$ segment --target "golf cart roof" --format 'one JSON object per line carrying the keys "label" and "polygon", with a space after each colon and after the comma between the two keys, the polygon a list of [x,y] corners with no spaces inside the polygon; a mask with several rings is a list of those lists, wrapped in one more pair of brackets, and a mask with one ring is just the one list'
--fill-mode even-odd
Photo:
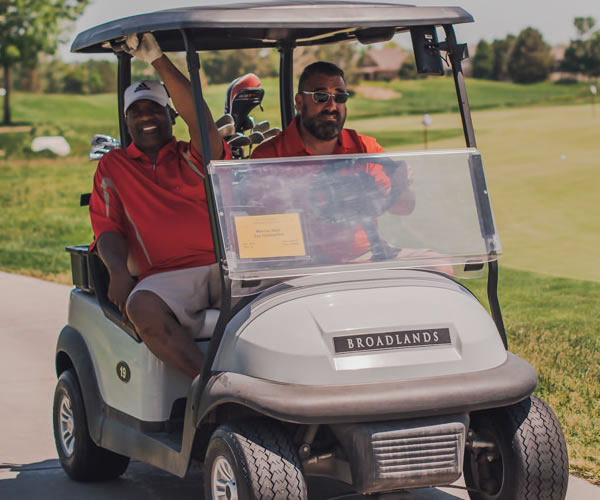
{"label": "golf cart roof", "polygon": [[368,1],[362,0],[334,0],[318,1],[294,0],[254,1],[226,0],[218,4],[172,9],[128,17],[103,24],[80,33],[72,44],[71,52],[92,53],[112,52],[109,42],[130,34],[153,31],[164,51],[182,51],[184,48],[180,30],[189,30],[196,50],[215,50],[272,47],[291,44],[302,45],[312,45],[347,40],[357,40],[366,43],[388,40],[395,32],[404,31],[414,26],[443,25],[473,22],[472,16],[460,7],[421,7],[403,4],[393,0]]}

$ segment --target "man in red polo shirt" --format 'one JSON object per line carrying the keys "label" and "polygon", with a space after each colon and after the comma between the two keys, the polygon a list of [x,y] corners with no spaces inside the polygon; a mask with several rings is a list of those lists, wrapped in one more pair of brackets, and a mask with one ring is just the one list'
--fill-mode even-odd
{"label": "man in red polo shirt", "polygon": [[[295,102],[298,115],[280,134],[258,146],[252,154],[252,159],[281,157],[367,153],[381,153],[385,150],[378,144],[375,138],[359,134],[353,130],[344,128],[347,113],[346,104],[349,97],[346,87],[343,70],[330,62],[318,61],[306,67],[300,77]],[[357,175],[362,172],[370,175],[383,195],[394,195],[395,200],[388,212],[400,215],[410,214],[415,207],[415,199],[412,187],[412,170],[408,167],[395,169],[391,174],[380,164],[370,162],[354,168],[357,171],[342,171],[339,175]],[[360,225],[344,227],[332,227],[324,225],[314,227],[325,232],[335,230],[339,235],[340,246],[335,249],[335,254],[344,261],[359,258],[368,252],[370,245],[366,232]]]}
{"label": "man in red polo shirt", "polygon": [[[153,36],[145,33],[138,47],[137,36],[128,37],[126,50],[136,57],[152,64],[170,92],[174,105],[188,126],[191,139],[189,143],[176,141],[171,131],[177,113],[169,106],[169,95],[159,81],[137,81],[124,92],[125,123],[133,141],[126,149],[115,149],[101,158],[96,172],[90,204],[90,215],[95,237],[91,250],[96,249],[107,267],[110,277],[108,295],[122,313],[124,322],[130,319],[143,341],[158,358],[174,366],[190,377],[195,377],[201,370],[203,357],[193,340],[192,333],[203,326],[205,308],[218,306],[220,287],[218,269],[216,265],[203,180],[204,170],[201,141],[189,82],[161,51]],[[213,158],[222,159],[226,153],[223,141],[206,106],[209,123],[211,153]],[[137,285],[132,276],[139,273]]]}

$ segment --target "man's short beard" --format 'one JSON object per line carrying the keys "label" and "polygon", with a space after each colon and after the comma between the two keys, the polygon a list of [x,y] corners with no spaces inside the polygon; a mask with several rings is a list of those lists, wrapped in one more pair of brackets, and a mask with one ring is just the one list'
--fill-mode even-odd
{"label": "man's short beard", "polygon": [[343,117],[338,113],[336,113],[340,120],[335,122],[329,121],[320,121],[319,118],[330,113],[322,112],[321,113],[310,118],[308,118],[302,115],[301,118],[303,127],[313,136],[318,139],[324,141],[328,141],[337,138],[342,131],[345,121],[345,116]]}

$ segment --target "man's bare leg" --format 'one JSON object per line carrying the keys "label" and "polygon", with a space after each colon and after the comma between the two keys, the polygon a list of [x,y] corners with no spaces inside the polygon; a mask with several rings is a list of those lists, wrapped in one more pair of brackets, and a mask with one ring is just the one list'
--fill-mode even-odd
{"label": "man's bare leg", "polygon": [[190,333],[184,327],[179,324],[169,306],[157,295],[147,290],[141,290],[134,293],[127,304],[127,313],[129,318],[134,325],[139,335],[152,353],[164,362],[176,368],[192,378],[196,377],[201,371],[203,360],[203,355],[196,345]]}

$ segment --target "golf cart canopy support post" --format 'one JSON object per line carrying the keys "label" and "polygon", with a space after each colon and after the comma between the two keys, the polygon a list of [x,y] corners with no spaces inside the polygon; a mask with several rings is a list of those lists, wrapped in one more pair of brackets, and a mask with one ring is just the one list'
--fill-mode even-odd
{"label": "golf cart canopy support post", "polygon": [[[446,36],[446,42],[454,79],[459,108],[461,116],[465,138],[466,146],[477,148],[474,131],[462,68],[461,57],[462,52],[457,43],[453,25],[443,25]],[[498,265],[497,260],[488,262],[488,282],[487,286],[488,300],[492,317],[497,327],[505,348],[508,348],[507,339],[497,292],[498,278]]]}
{"label": "golf cart canopy support post", "polygon": [[280,109],[282,124],[282,129],[288,126],[294,118],[294,107],[293,68],[293,54],[294,46],[290,44],[279,46],[280,60]]}
{"label": "golf cart canopy support post", "polygon": [[215,213],[214,196],[210,179],[210,175],[206,167],[212,159],[206,110],[205,108],[202,89],[199,75],[200,69],[200,61],[192,40],[187,31],[182,29],[181,32],[184,42],[188,69],[192,90],[196,116],[201,137],[202,145],[202,155],[205,168],[204,186],[205,188],[214,248],[217,263],[220,263],[224,254],[221,245],[221,240],[218,225],[216,221]]}
{"label": "golf cart canopy support post", "polygon": [[124,98],[125,89],[131,84],[131,56],[124,52],[117,54],[118,60],[118,113],[119,121],[120,141],[123,148],[126,148],[131,142],[131,137],[130,137],[125,123]]}

